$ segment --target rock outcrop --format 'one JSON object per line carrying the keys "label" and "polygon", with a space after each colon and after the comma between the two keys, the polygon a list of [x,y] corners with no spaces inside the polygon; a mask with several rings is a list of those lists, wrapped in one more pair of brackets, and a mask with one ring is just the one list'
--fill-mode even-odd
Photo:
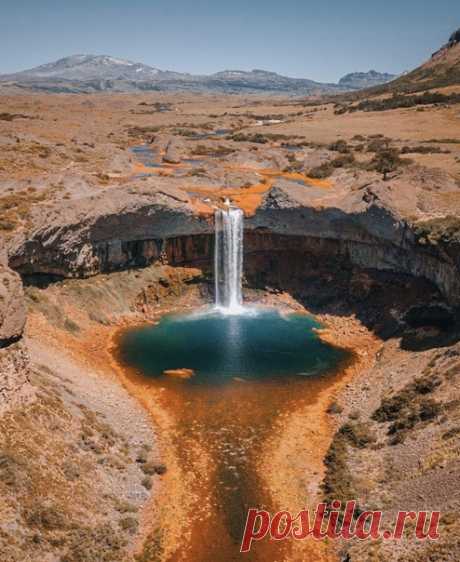
{"label": "rock outcrop", "polygon": [[[380,180],[357,185],[352,189],[339,189],[328,197],[320,194],[318,189],[276,185],[266,195],[255,216],[247,221],[247,227],[261,234],[267,232],[287,237],[303,237],[308,239],[329,241],[328,252],[346,257],[353,265],[364,268],[393,271],[425,278],[435,284],[451,303],[460,305],[460,245],[452,243],[448,249],[439,245],[427,245],[422,243],[414,219],[421,217],[420,208],[427,204],[430,198],[423,188],[418,169],[414,169],[388,182]],[[460,191],[453,181],[449,189]],[[428,191],[435,190],[430,180]]]}
{"label": "rock outcrop", "polygon": [[94,196],[78,199],[69,204],[58,204],[44,213],[37,208],[33,221],[37,226],[28,234],[17,239],[10,256],[10,265],[23,274],[43,274],[70,277],[87,277],[101,272],[148,264],[160,258],[165,251],[164,240],[178,237],[211,232],[214,228],[207,220],[196,215],[188,198],[183,191],[172,188],[164,189],[154,184],[139,181],[130,185],[111,189]]}
{"label": "rock outcrop", "polygon": [[303,165],[304,168],[307,172],[313,168],[318,167],[333,160],[336,156],[335,152],[325,149],[309,149],[304,160]]}
{"label": "rock outcrop", "polygon": [[5,255],[0,257],[0,415],[15,405],[23,402],[30,397],[31,389],[28,380],[29,359],[26,347],[22,340],[22,337],[26,316],[21,278],[7,266],[5,260]]}
{"label": "rock outcrop", "polygon": [[20,339],[23,332],[26,316],[22,283],[19,275],[10,269],[6,263],[6,255],[2,259],[0,255],[0,348],[5,348],[11,343]]}
{"label": "rock outcrop", "polygon": [[179,164],[184,156],[184,146],[174,138],[168,142],[165,149],[165,153],[163,157],[163,162],[171,164]]}
{"label": "rock outcrop", "polygon": [[449,48],[459,43],[460,43],[460,28],[459,28],[451,34],[447,43],[447,44],[444,46]]}

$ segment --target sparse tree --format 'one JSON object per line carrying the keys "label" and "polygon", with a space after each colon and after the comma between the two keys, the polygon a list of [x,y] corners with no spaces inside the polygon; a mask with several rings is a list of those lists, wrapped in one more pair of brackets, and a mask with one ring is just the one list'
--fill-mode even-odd
{"label": "sparse tree", "polygon": [[377,171],[383,174],[384,181],[386,181],[388,173],[395,171],[402,162],[397,149],[393,148],[388,148],[376,154],[376,155],[372,161],[372,167]]}

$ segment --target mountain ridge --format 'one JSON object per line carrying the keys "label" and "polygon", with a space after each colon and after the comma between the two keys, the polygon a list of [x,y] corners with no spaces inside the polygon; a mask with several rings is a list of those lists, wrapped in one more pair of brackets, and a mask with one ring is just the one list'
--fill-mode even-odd
{"label": "mountain ridge", "polygon": [[349,73],[342,77],[338,82],[338,84],[348,87],[351,89],[361,89],[389,82],[397,78],[397,75],[389,73],[381,73],[371,69],[367,72],[355,72]]}
{"label": "mountain ridge", "polygon": [[247,71],[235,69],[228,69],[208,75],[198,75],[164,70],[141,63],[107,55],[75,54],[29,69],[14,73],[0,75],[0,84],[10,83],[21,88],[50,92],[135,91],[174,91],[185,90],[236,93],[244,92],[248,93],[263,92],[302,95],[342,92],[359,88],[361,83],[368,85],[371,79],[373,85],[377,84],[380,76],[384,82],[394,75],[372,71],[365,73],[352,73],[344,77],[355,76],[354,82],[350,79],[344,83],[324,83],[305,78],[293,78],[262,69]]}
{"label": "mountain ridge", "polygon": [[438,88],[442,88],[450,86],[455,86],[460,84],[460,28],[459,28],[451,34],[447,42],[432,54],[430,58],[416,68],[408,72],[401,75],[390,82],[370,87],[361,91],[356,95],[360,97],[387,94],[407,94],[421,92]]}

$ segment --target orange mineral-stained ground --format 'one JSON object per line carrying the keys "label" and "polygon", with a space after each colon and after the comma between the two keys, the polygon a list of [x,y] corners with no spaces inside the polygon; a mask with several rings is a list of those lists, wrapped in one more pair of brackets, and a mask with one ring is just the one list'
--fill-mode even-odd
{"label": "orange mineral-stained ground", "polygon": [[[261,181],[248,187],[224,187],[220,188],[215,186],[184,186],[182,189],[191,195],[192,204],[198,215],[206,216],[213,213],[216,205],[228,198],[244,211],[246,216],[254,215],[264,196],[273,186],[276,180],[282,179],[301,182],[315,187],[327,189],[332,187],[331,181],[312,178],[299,172],[286,172],[275,169],[262,169],[242,166],[226,165],[225,169],[243,172],[251,172],[261,176]],[[135,175],[143,174],[163,176],[172,176],[176,170],[193,168],[190,164],[163,164],[158,167],[149,166],[136,161],[132,169]]]}

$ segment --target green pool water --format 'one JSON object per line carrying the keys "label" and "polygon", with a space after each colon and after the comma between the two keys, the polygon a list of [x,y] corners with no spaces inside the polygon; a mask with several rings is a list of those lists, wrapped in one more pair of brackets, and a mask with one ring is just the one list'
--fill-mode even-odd
{"label": "green pool water", "polygon": [[274,309],[249,310],[240,315],[227,315],[212,311],[184,316],[165,316],[158,324],[133,330],[124,335],[120,343],[120,352],[122,360],[150,377],[160,377],[165,370],[186,368],[194,370],[196,375],[184,382],[188,384],[224,384],[236,378],[250,381],[277,379],[281,377],[304,377],[330,370],[345,356],[345,352],[321,341],[313,329],[320,326],[314,319],[306,315],[295,314],[283,315]]}

